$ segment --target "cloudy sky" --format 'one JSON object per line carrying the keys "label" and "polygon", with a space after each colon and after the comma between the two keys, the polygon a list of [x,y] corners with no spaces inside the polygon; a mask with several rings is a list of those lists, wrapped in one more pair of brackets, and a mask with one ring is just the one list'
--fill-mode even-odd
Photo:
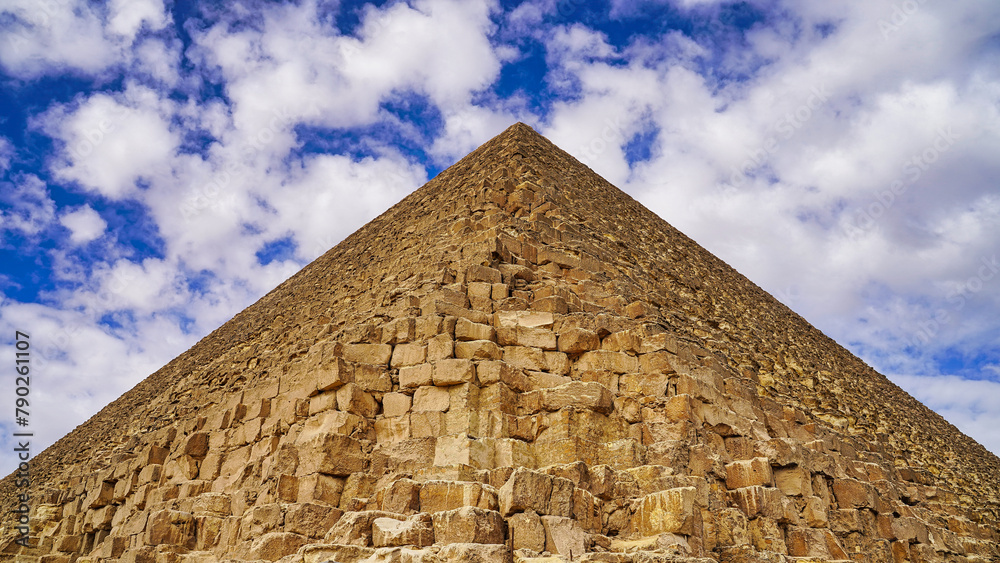
{"label": "cloudy sky", "polygon": [[[386,2],[172,2],[161,0],[4,0],[0,10],[0,350],[13,366],[15,330],[31,335],[30,427],[36,453],[454,161],[518,120],[528,123],[757,283],[994,452],[1000,448],[1000,3],[974,0],[856,0],[852,1],[586,0],[421,0]],[[13,373],[7,368],[0,391],[0,450],[10,452],[15,425]],[[0,472],[14,468],[12,455],[2,454]]]}

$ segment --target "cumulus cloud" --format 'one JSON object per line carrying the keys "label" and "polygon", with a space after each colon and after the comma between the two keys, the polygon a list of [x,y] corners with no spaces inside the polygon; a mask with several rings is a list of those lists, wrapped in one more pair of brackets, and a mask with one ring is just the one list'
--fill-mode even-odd
{"label": "cumulus cloud", "polygon": [[71,231],[70,238],[74,244],[84,244],[94,240],[103,235],[107,227],[107,222],[92,208],[87,204],[75,210],[65,213],[60,216],[59,221],[62,225]]}
{"label": "cumulus cloud", "polygon": [[166,26],[169,20],[162,2],[155,0],[115,0],[108,7],[80,0],[69,0],[57,2],[38,2],[31,0],[10,0],[0,7],[0,14],[4,15],[0,29],[0,63],[7,72],[23,78],[33,78],[67,71],[86,74],[97,74],[130,58],[128,49],[141,29],[158,30]]}
{"label": "cumulus cloud", "polygon": [[51,198],[44,182],[34,175],[28,174],[16,178],[12,181],[0,183],[0,240],[1,241],[11,234],[22,235],[36,235],[49,226],[55,217],[55,203]]}

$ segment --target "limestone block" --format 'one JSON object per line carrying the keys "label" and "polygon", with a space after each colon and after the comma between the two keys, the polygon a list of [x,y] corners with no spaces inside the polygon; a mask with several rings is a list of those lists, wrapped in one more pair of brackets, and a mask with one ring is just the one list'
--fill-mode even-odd
{"label": "limestone block", "polygon": [[541,516],[541,520],[545,533],[545,549],[549,552],[570,557],[578,556],[585,553],[588,534],[581,528],[577,522],[569,518],[556,516]]}
{"label": "limestone block", "polygon": [[438,554],[442,561],[452,561],[466,563],[513,563],[511,550],[506,545],[490,544],[458,543],[442,546]]}
{"label": "limestone block", "polygon": [[394,368],[398,368],[417,365],[425,362],[427,358],[427,348],[426,344],[418,343],[407,343],[394,346],[390,362],[390,366]]}
{"label": "limestone block", "polygon": [[419,411],[410,413],[410,434],[412,438],[421,438],[443,436],[449,434],[446,415],[439,411]]}
{"label": "limestone block", "polygon": [[788,554],[784,533],[778,523],[773,519],[762,516],[749,522],[748,527],[749,536],[752,544],[759,550],[767,551],[784,555]]}
{"label": "limestone block", "polygon": [[402,521],[391,518],[378,518],[372,521],[372,539],[375,547],[392,547],[410,545],[418,547],[428,546],[434,544],[434,530],[431,515],[426,513],[414,515]]}
{"label": "limestone block", "polygon": [[697,492],[696,487],[680,487],[657,492],[647,495],[640,500],[631,521],[631,530],[639,536],[651,536],[663,533],[677,533],[687,535],[694,533],[695,511],[695,499]]}
{"label": "limestone block", "polygon": [[820,559],[846,560],[850,559],[841,547],[832,532],[827,529],[798,527],[792,526],[787,529],[787,544],[788,556],[799,557],[810,557]]}
{"label": "limestone block", "polygon": [[[114,483],[101,480],[90,491],[83,504],[84,509],[95,509],[109,504],[113,501],[115,488]],[[140,483],[152,482],[152,471],[145,476],[140,473]],[[156,469],[156,473],[160,472]]]}
{"label": "limestone block", "polygon": [[772,485],[773,479],[772,472],[768,458],[759,457],[748,460],[740,460],[726,465],[726,486],[730,490],[759,485],[768,486]]}
{"label": "limestone block", "polygon": [[[433,362],[433,373],[432,377],[434,385],[439,386],[446,386],[475,381],[475,365],[470,359],[444,359]],[[433,410],[431,409],[421,409],[424,410]]]}
{"label": "limestone block", "polygon": [[732,508],[725,508],[713,512],[716,534],[716,541],[718,546],[723,547],[748,545],[750,542],[750,536],[748,528],[748,521],[746,515],[738,509]]}
{"label": "limestone block", "polygon": [[552,351],[543,351],[547,371],[559,375],[568,375],[571,368],[571,363],[568,357],[565,353]]}
{"label": "limestone block", "polygon": [[478,411],[479,407],[479,394],[480,388],[476,385],[472,383],[464,383],[462,384],[452,385],[446,388],[450,396],[449,405],[449,409],[452,413],[469,411],[470,412]]}
{"label": "limestone block", "polygon": [[506,438],[497,438],[494,443],[494,454],[493,452],[494,464],[498,467],[516,467],[521,466],[529,468],[536,467],[536,462],[534,456],[534,451],[531,445],[521,440]]}
{"label": "limestone block", "polygon": [[343,386],[336,391],[338,409],[358,416],[362,418],[373,418],[378,411],[379,405],[371,395],[361,390],[358,385],[351,383]]}
{"label": "limestone block", "polygon": [[319,392],[334,390],[345,384],[353,381],[353,371],[342,358],[334,358],[323,365],[313,368],[313,377],[315,378],[316,388]]}
{"label": "limestone block", "polygon": [[350,362],[362,364],[383,365],[388,365],[392,355],[393,346],[386,344],[347,344],[343,346],[343,358]]}
{"label": "limestone block", "polygon": [[529,379],[525,376],[522,370],[518,369],[503,361],[482,361],[477,364],[476,371],[477,377],[481,385],[491,385],[495,383],[502,383],[512,389],[520,391],[527,391],[531,389],[530,383]]}
{"label": "limestone block", "polygon": [[437,439],[434,458],[434,466],[444,466],[460,464],[467,465],[480,469],[489,469],[493,467],[492,448],[491,438],[471,439],[462,434],[454,436],[444,436]]}
{"label": "limestone block", "polygon": [[622,330],[608,335],[603,340],[601,344],[601,349],[617,352],[638,353],[641,347],[642,339],[641,334],[633,330]]}
{"label": "limestone block", "polygon": [[471,340],[473,341],[457,342],[454,351],[456,358],[470,360],[499,360],[503,353],[501,348],[494,342],[487,340]]}
{"label": "limestone block", "polygon": [[[365,364],[360,364],[355,367],[353,371],[353,382],[357,384],[363,391],[370,392],[388,392],[393,390],[393,380],[386,366]],[[350,383],[350,380],[343,383]]]}
{"label": "limestone block", "polygon": [[196,526],[193,514],[174,510],[162,510],[150,514],[146,527],[145,540],[146,545],[169,545],[194,548],[196,539]]}
{"label": "limestone block", "polygon": [[619,389],[620,393],[628,395],[634,395],[644,397],[661,397],[665,396],[669,380],[664,374],[648,372],[644,371],[640,373],[634,373],[622,374],[619,378]]}
{"label": "limestone block", "polygon": [[433,523],[435,543],[444,545],[456,543],[502,544],[505,540],[505,523],[502,516],[497,512],[474,507],[464,507],[457,509],[433,514]]}
{"label": "limestone block", "polygon": [[548,514],[549,500],[552,490],[552,477],[523,467],[518,467],[498,492],[499,510],[502,515],[508,516],[516,512],[532,511],[542,514]]}
{"label": "limestone block", "polygon": [[[337,409],[337,396],[335,392],[326,392],[314,396],[308,399],[309,403],[309,416],[313,416],[320,413]],[[234,443],[241,443],[239,439],[234,439]]]}
{"label": "limestone block", "polygon": [[834,479],[833,484],[833,491],[837,501],[837,505],[841,508],[876,508],[876,495],[874,487],[867,483],[853,479]]}
{"label": "limestone block", "polygon": [[466,271],[466,275],[465,279],[466,283],[473,282],[484,282],[492,284],[498,284],[502,282],[502,275],[500,270],[479,265],[472,265]]}
{"label": "limestone block", "polygon": [[773,471],[775,486],[788,496],[810,496],[812,493],[810,472],[799,466],[791,466],[777,469]]}
{"label": "limestone block", "polygon": [[333,506],[338,506],[344,487],[345,479],[322,474],[315,473],[299,477],[298,484],[299,488],[297,498],[299,502],[313,502]]}
{"label": "limestone block", "polygon": [[339,509],[315,503],[299,503],[290,505],[285,509],[284,520],[284,531],[290,532],[312,538],[322,538],[342,516],[343,512]]}
{"label": "limestone block", "polygon": [[498,327],[506,327],[519,326],[552,329],[554,322],[554,317],[551,312],[539,311],[501,311],[494,314],[494,324]]}
{"label": "limestone block", "polygon": [[620,352],[614,352],[606,350],[594,350],[583,353],[578,360],[575,366],[576,370],[605,370],[620,374],[635,372],[639,372],[639,363],[636,357]]}
{"label": "limestone block", "polygon": [[809,527],[818,528],[824,528],[828,526],[828,502],[822,498],[818,497],[807,497],[806,501],[801,514],[802,518]]}
{"label": "limestone block", "polygon": [[894,538],[900,541],[909,542],[928,543],[928,533],[927,526],[921,520],[911,517],[901,517],[894,520],[891,525],[891,530]]}
{"label": "limestone block", "polygon": [[676,337],[671,334],[664,332],[659,333],[644,337],[640,347],[639,352],[643,354],[664,350],[673,354],[678,354]]}
{"label": "limestone block", "polygon": [[572,491],[572,500],[571,517],[585,530],[591,533],[601,533],[603,529],[603,523],[602,519],[603,509],[603,502],[598,498],[585,489],[574,487]]}
{"label": "limestone block", "polygon": [[530,327],[518,325],[498,328],[496,334],[499,345],[508,346],[514,345],[519,346],[532,347],[551,351],[557,349],[557,335],[549,328]]}
{"label": "limestone block", "polygon": [[511,515],[507,520],[511,541],[512,550],[527,549],[536,552],[546,551],[546,531],[539,516],[533,511],[528,511]]}
{"label": "limestone block", "polygon": [[277,489],[275,493],[279,500],[293,503],[297,502],[297,498],[299,486],[298,478],[292,475],[282,474],[278,476]]}
{"label": "limestone block", "polygon": [[403,478],[395,481],[387,488],[379,493],[381,501],[381,508],[383,511],[406,515],[413,514],[419,511],[420,505],[420,496],[421,483],[408,478]]}
{"label": "limestone block", "polygon": [[421,365],[399,368],[399,380],[400,388],[405,389],[410,389],[425,386],[432,385],[432,379],[433,367],[430,363]]}
{"label": "limestone block", "polygon": [[376,440],[379,444],[392,444],[411,438],[411,416],[407,413],[406,415],[395,417],[384,416],[377,419],[374,424]]}
{"label": "limestone block", "polygon": [[432,362],[438,360],[452,357],[454,354],[454,341],[449,334],[440,334],[428,340],[427,345],[427,360]]}
{"label": "limestone block", "polygon": [[413,412],[430,411],[436,411],[441,412],[449,410],[450,396],[448,390],[440,387],[429,386],[425,386],[417,389],[414,394],[412,408]]}
{"label": "limestone block", "polygon": [[784,509],[783,496],[778,489],[760,486],[751,486],[733,490],[727,493],[728,498],[751,519],[761,515],[778,520],[784,517]]}
{"label": "limestone block", "polygon": [[354,414],[338,411],[329,411],[307,419],[295,441],[295,445],[300,445],[318,436],[325,434],[331,434],[352,435],[364,425],[364,419]]}
{"label": "limestone block", "polygon": [[496,332],[494,328],[488,324],[475,323],[463,318],[458,318],[455,327],[455,340],[460,341],[466,341],[481,340],[492,341],[496,339]]}
{"label": "limestone block", "polygon": [[471,506],[491,510],[497,510],[497,494],[492,488],[477,482],[468,482],[431,480],[423,483],[419,491],[420,511],[430,513],[447,511],[467,506]]}
{"label": "limestone block", "polygon": [[383,414],[388,417],[399,417],[409,412],[412,404],[412,397],[402,393],[388,393],[383,396],[382,402]]}
{"label": "limestone block", "polygon": [[209,448],[209,433],[205,432],[197,432],[192,434],[188,437],[183,450],[185,455],[188,455],[198,460],[202,460],[207,455]]}
{"label": "limestone block", "polygon": [[382,518],[391,518],[403,521],[404,517],[391,513],[379,511],[356,511],[352,512],[345,512],[324,537],[324,542],[331,544],[338,544],[365,547],[372,545],[372,524],[375,519]]}
{"label": "limestone block", "polygon": [[598,336],[595,332],[586,329],[578,328],[570,328],[560,332],[558,338],[558,350],[571,355],[576,355],[596,349],[600,347],[600,340]]}
{"label": "limestone block", "polygon": [[503,361],[516,369],[520,369],[534,371],[544,371],[548,369],[548,363],[544,352],[539,349],[517,346],[507,346],[503,348]]}
{"label": "limestone block", "polygon": [[367,457],[364,453],[360,442],[354,438],[337,434],[317,434],[307,441],[303,443],[299,449],[299,463],[297,475],[301,476],[316,473],[321,473],[333,476],[346,476],[365,469]]}
{"label": "limestone block", "polygon": [[540,404],[545,410],[554,411],[571,406],[588,409],[607,414],[614,410],[614,399],[611,393],[603,386],[597,383],[589,382],[578,382],[574,381],[560,386],[541,390]]}
{"label": "limestone block", "polygon": [[410,342],[417,339],[417,318],[413,317],[404,317],[394,319],[382,326],[382,343],[387,344],[398,344]]}

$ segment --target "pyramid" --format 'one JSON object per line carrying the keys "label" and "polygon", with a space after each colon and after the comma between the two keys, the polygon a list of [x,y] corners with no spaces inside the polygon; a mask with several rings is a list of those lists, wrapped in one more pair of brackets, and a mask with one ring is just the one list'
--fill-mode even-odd
{"label": "pyramid", "polygon": [[[0,559],[44,563],[113,561],[189,563],[268,561],[289,563],[602,562],[980,562],[1000,560],[1000,460],[714,256],[524,124],[517,123],[453,165],[99,412],[31,461],[29,546],[25,547],[9,511],[0,531]],[[19,490],[12,475],[0,482],[3,506],[17,507]]]}

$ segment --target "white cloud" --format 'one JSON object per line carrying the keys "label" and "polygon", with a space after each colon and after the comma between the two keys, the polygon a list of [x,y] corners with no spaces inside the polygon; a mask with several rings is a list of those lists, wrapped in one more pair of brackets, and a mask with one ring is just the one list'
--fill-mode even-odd
{"label": "white cloud", "polygon": [[50,197],[46,184],[35,175],[24,175],[14,179],[12,183],[0,183],[0,231],[0,240],[11,231],[17,231],[22,235],[36,235],[51,224],[55,216],[55,203]]}
{"label": "white cloud", "polygon": [[59,221],[62,225],[71,231],[70,239],[75,244],[84,244],[94,240],[103,235],[107,227],[107,222],[92,208],[87,204],[75,210],[65,213],[59,217]]}
{"label": "white cloud", "polygon": [[137,181],[143,178],[147,179],[165,170],[179,142],[176,134],[171,131],[168,102],[162,101],[155,92],[140,86],[131,85],[122,95],[95,94],[73,109],[63,106],[55,107],[42,117],[42,127],[65,143],[64,162],[56,166],[56,172],[62,178],[74,181],[109,198],[118,199],[135,195]]}
{"label": "white cloud", "polygon": [[10,167],[10,163],[14,153],[14,145],[5,137],[0,136],[0,173],[6,172]]}
{"label": "white cloud", "polygon": [[143,26],[150,30],[161,30],[170,20],[161,1],[153,0],[114,0],[109,7],[80,0],[68,0],[57,2],[39,2],[32,0],[9,0],[0,7],[0,14],[6,15],[0,29],[0,63],[9,73],[24,78],[33,78],[42,75],[53,75],[66,71],[90,74],[96,74],[131,58],[128,49]]}

